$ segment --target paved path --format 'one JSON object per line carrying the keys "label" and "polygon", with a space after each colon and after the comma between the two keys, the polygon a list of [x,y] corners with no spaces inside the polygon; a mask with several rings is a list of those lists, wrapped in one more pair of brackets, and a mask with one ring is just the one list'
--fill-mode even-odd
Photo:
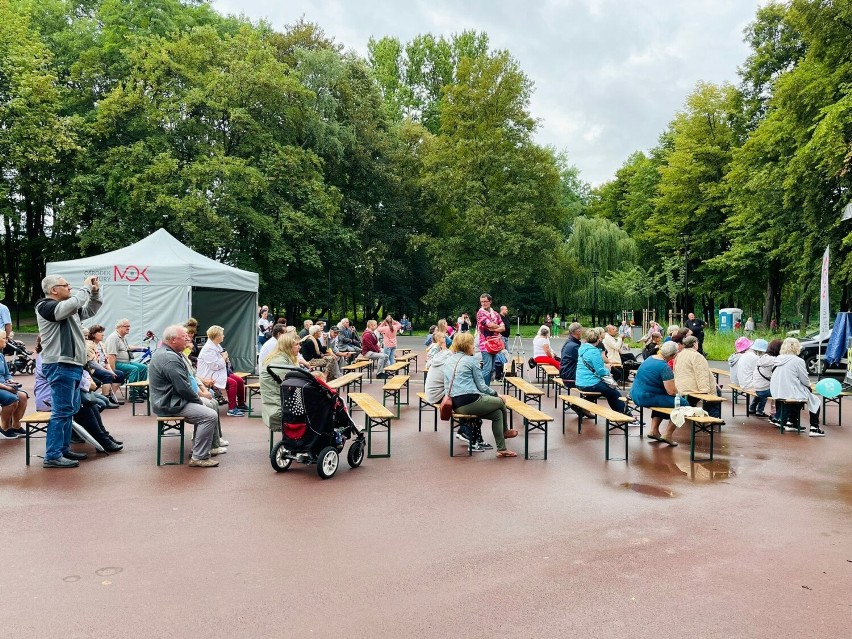
{"label": "paved path", "polygon": [[[732,418],[717,441],[716,462],[690,464],[687,432],[676,433],[681,446],[673,449],[630,438],[630,463],[603,461],[603,429],[589,424],[578,437],[573,418],[564,437],[558,424],[551,429],[549,461],[522,460],[523,438],[509,441],[522,457],[503,461],[487,453],[450,459],[446,424],[418,433],[416,403],[393,427],[393,458],[368,460],[356,471],[344,465],[333,479],[321,482],[311,466],[276,475],[267,461],[267,432],[260,420],[224,418],[225,437],[232,443],[219,468],[155,467],[155,428],[152,418],[131,417],[129,406],[105,414],[109,428],[126,443],[125,453],[94,456],[73,471],[24,467],[23,441],[0,441],[0,535],[4,540],[0,576],[4,602],[0,626],[4,637],[391,637],[846,637],[852,620],[852,422],[848,403],[844,427],[830,417],[824,440],[780,433],[759,419]],[[378,395],[377,382],[366,390]]]}

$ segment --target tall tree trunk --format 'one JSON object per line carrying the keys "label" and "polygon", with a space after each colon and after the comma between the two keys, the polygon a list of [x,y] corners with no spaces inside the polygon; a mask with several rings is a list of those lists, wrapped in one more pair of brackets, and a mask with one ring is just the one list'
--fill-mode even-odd
{"label": "tall tree trunk", "polygon": [[768,272],[767,283],[762,314],[762,322],[765,326],[769,326],[773,313],[777,306],[781,295],[782,281],[781,266],[779,260],[775,259],[770,262]]}

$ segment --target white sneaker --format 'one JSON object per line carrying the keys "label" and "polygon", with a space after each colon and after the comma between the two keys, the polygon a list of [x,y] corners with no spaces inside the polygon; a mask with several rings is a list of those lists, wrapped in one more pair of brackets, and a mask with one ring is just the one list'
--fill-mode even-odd
{"label": "white sneaker", "polygon": [[227,453],[227,448],[223,447],[218,447],[220,448],[213,448],[209,451],[211,456],[216,456],[222,454]]}
{"label": "white sneaker", "polygon": [[801,430],[793,425],[788,423],[789,424],[784,426],[784,432],[801,432]]}
{"label": "white sneaker", "polygon": [[229,444],[228,440],[220,439],[220,447],[227,447]]}
{"label": "white sneaker", "polygon": [[818,428],[819,427],[815,428],[812,427],[809,433],[810,438],[811,437],[823,437],[825,436],[825,432]]}

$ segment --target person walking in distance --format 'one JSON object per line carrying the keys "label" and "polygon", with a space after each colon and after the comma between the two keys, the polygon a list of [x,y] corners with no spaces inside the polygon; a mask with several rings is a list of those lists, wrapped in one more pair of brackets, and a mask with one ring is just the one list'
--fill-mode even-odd
{"label": "person walking in distance", "polygon": [[95,315],[102,304],[97,276],[90,276],[85,279],[82,287],[74,292],[63,276],[49,275],[41,281],[42,290],[46,297],[37,301],[35,308],[41,338],[43,371],[51,387],[51,417],[47,427],[46,450],[43,464],[44,468],[69,468],[79,466],[79,461],[86,458],[85,454],[70,451],[72,424],[73,415],[79,411],[81,402],[80,385],[84,366],[87,360],[87,353],[81,321]]}

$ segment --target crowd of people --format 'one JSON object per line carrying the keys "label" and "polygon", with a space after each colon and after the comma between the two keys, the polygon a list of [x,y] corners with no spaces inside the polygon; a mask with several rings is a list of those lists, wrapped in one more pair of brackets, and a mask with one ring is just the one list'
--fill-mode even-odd
{"label": "crowd of people", "polygon": [[[51,411],[43,465],[47,468],[72,468],[87,456],[70,450],[73,423],[80,425],[106,452],[119,452],[124,444],[109,433],[101,413],[125,404],[118,390],[127,382],[148,382],[147,387],[130,385],[129,402],[149,401],[157,416],[181,416],[196,429],[189,466],[214,468],[229,444],[222,436],[220,405],[227,405],[226,416],[242,417],[247,409],[245,380],[234,372],[223,343],[226,330],[217,324],[207,328],[203,346],[195,342],[199,323],[191,318],[184,324],[168,326],[148,365],[135,361],[132,354],[144,348],[127,343],[131,322],[120,318],[110,334],[98,323],[85,328],[82,322],[96,314],[102,303],[98,279],[89,276],[76,291],[63,277],[51,275],[41,282],[45,297],[35,305],[39,331],[36,346],[35,409]],[[630,416],[628,404],[617,385],[635,371],[630,398],[638,407],[696,406],[695,394],[721,394],[702,351],[704,323],[691,313],[685,327],[671,326],[665,331],[654,321],[644,336],[641,363],[629,347],[631,330],[627,324],[585,329],[576,321],[567,326],[567,339],[558,356],[550,344],[551,325],[542,325],[533,342],[533,363],[557,366],[566,388],[601,394],[613,410]],[[504,375],[511,324],[506,305],[495,311],[490,294],[482,294],[475,318],[461,314],[454,326],[442,319],[431,329],[427,341],[426,400],[436,403],[449,396],[454,410],[490,421],[498,458],[514,457],[505,442],[518,434],[507,426],[506,405],[490,384]],[[384,377],[384,368],[395,361],[397,337],[411,325],[387,315],[380,323],[369,319],[360,334],[347,318],[332,326],[306,320],[300,333],[282,317],[272,322],[265,306],[258,313],[258,356],[262,418],[271,431],[280,430],[281,410],[277,384],[269,369],[285,366],[305,368],[326,382],[337,378],[345,365],[359,358],[375,362],[379,379]],[[784,403],[767,415],[765,408],[772,396],[807,403],[811,419],[810,436],[824,436],[818,425],[820,401],[813,393],[796,338],[768,342],[740,337],[729,361],[731,383],[754,391],[751,412],[780,424],[782,428],[794,428],[790,417],[783,414]],[[4,358],[0,362],[0,434],[7,439],[22,437],[21,418],[33,402],[12,376]],[[664,415],[652,413],[650,440],[675,446],[672,423],[661,431]],[[457,434],[479,452],[493,448],[476,427],[465,426]],[[707,403],[710,415],[720,416],[720,403]],[[9,322],[0,332],[0,349],[5,348]]]}

